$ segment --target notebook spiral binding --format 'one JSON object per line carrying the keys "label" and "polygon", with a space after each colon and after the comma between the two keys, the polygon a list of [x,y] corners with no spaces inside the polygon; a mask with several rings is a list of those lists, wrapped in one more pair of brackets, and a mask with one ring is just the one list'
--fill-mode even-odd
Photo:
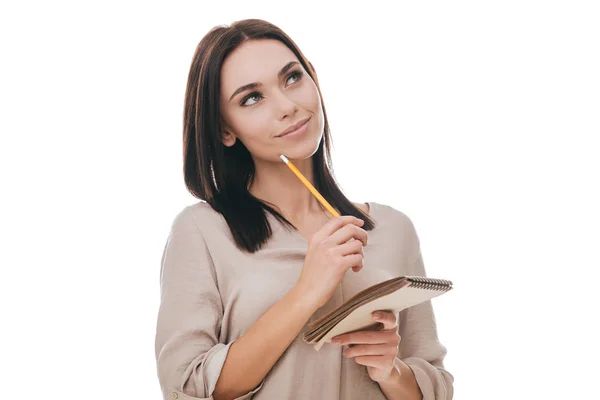
{"label": "notebook spiral binding", "polygon": [[423,277],[406,277],[411,282],[410,287],[414,287],[416,288],[430,290],[447,291],[452,289],[452,282],[448,280],[439,279]]}

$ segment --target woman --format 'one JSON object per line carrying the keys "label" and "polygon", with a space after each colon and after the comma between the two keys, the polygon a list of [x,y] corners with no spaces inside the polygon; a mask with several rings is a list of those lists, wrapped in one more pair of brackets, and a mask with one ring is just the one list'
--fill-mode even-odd
{"label": "woman", "polygon": [[[184,171],[186,186],[201,201],[184,209],[175,217],[163,254],[161,272],[161,298],[156,337],[158,375],[165,399],[452,399],[453,377],[442,367],[446,349],[438,342],[434,316],[430,301],[396,314],[383,311],[378,320],[381,329],[341,335],[339,343],[325,345],[318,351],[303,340],[304,327],[369,285],[400,275],[425,275],[418,238],[410,218],[394,208],[375,202],[360,204],[349,201],[335,182],[331,168],[329,128],[315,71],[292,40],[277,27],[262,20],[244,20],[227,27],[216,27],[202,39],[194,55],[186,91],[184,117]],[[343,216],[332,218],[279,158],[284,153]]]}

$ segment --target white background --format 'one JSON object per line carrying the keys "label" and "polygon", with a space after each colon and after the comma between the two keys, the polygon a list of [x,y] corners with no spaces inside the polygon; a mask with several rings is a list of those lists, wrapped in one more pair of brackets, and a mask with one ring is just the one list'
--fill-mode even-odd
{"label": "white background", "polygon": [[455,291],[434,300],[441,342],[449,348],[445,366],[455,375],[456,399],[555,399],[597,396],[599,345],[597,301],[600,236],[599,152],[600,112],[600,15],[594,1],[506,1],[396,2],[387,5],[320,2],[149,2],[22,2],[0,7],[1,72],[0,76],[1,272],[0,285],[2,398],[160,399],[155,369],[154,334],[159,297],[159,261],[172,219],[182,208],[196,201],[183,187],[181,153],[183,99],[189,65],[197,44],[210,27],[256,16],[281,26],[298,44],[317,69],[335,143],[334,166],[344,190],[353,201],[375,201],[396,207],[412,219],[420,236],[428,275],[454,280]]}

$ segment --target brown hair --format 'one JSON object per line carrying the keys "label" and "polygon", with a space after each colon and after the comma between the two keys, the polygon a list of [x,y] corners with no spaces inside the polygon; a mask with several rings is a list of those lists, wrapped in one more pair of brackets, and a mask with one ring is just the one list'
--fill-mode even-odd
{"label": "brown hair", "polygon": [[[221,143],[223,130],[219,104],[221,71],[222,63],[232,51],[248,40],[271,39],[280,41],[292,51],[315,83],[317,90],[321,93],[314,68],[290,37],[275,25],[259,19],[247,19],[235,22],[229,26],[218,26],[210,30],[199,43],[195,51],[189,72],[185,96],[183,130],[184,179],[187,189],[196,197],[207,202],[213,209],[222,214],[230,229],[237,246],[250,252],[256,252],[273,234],[265,213],[268,212],[289,228],[297,229],[270,205],[253,196],[248,189],[254,178],[255,168],[250,152],[239,140],[230,148]],[[370,230],[374,227],[374,222],[345,197],[335,179],[331,163],[331,140],[327,116],[323,104],[324,124],[324,137],[312,158],[314,173],[314,187],[344,215],[353,215],[364,220],[363,229]]]}

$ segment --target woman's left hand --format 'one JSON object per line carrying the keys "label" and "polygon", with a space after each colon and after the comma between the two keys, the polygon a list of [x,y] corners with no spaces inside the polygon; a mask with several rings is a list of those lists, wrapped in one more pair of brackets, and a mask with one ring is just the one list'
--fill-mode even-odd
{"label": "woman's left hand", "polygon": [[337,336],[332,339],[332,343],[336,345],[354,345],[347,348],[344,352],[345,358],[354,358],[356,363],[367,366],[369,376],[373,381],[380,382],[384,381],[389,378],[396,367],[396,359],[401,338],[397,332],[397,319],[394,313],[387,311],[378,311],[373,313],[373,320],[382,324],[382,329],[373,331],[358,331]]}

